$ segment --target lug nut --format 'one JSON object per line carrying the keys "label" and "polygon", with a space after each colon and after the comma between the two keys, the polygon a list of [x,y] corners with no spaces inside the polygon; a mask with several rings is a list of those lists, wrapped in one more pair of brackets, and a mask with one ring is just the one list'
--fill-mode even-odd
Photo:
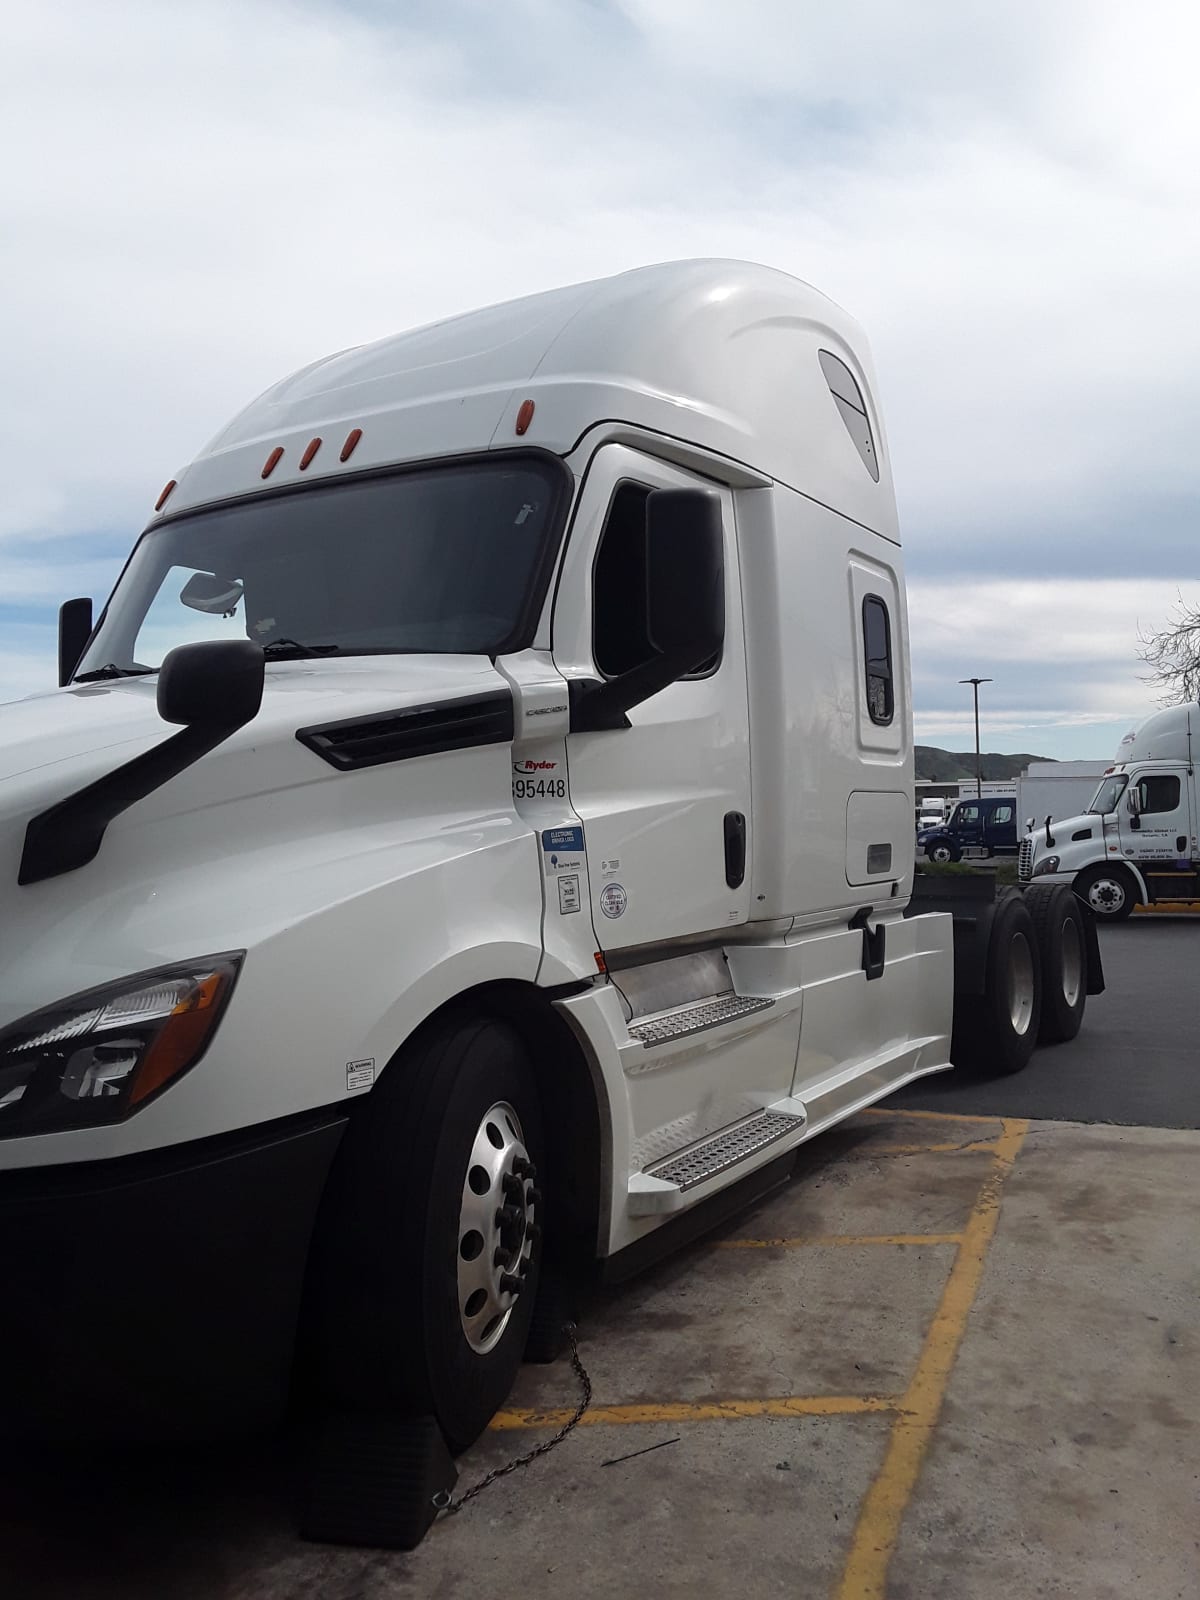
{"label": "lug nut", "polygon": [[542,1204],[543,1198],[541,1191],[535,1188],[530,1187],[527,1192],[525,1198],[528,1205],[538,1206]]}
{"label": "lug nut", "polygon": [[521,1207],[514,1205],[506,1205],[495,1212],[495,1225],[503,1231],[516,1227],[524,1220],[524,1213]]}
{"label": "lug nut", "polygon": [[524,1197],[524,1181],[514,1173],[505,1176],[502,1181],[503,1192],[510,1201],[521,1201]]}
{"label": "lug nut", "polygon": [[529,1224],[526,1230],[526,1237],[533,1243],[539,1242],[542,1236],[542,1228],[538,1223],[534,1222]]}
{"label": "lug nut", "polygon": [[519,1295],[524,1286],[524,1282],[522,1278],[511,1273],[505,1273],[500,1278],[499,1287],[501,1291],[515,1295]]}
{"label": "lug nut", "polygon": [[513,1163],[512,1171],[518,1178],[526,1178],[532,1181],[536,1176],[536,1169],[532,1163],[523,1157],[519,1157]]}

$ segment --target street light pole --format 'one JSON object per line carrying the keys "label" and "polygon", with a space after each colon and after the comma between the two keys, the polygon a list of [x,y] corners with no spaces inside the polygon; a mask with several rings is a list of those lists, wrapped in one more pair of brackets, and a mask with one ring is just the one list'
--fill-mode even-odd
{"label": "street light pole", "polygon": [[974,704],[975,748],[976,764],[977,798],[982,798],[982,785],[979,722],[979,697],[978,692],[979,684],[994,681],[990,678],[972,677],[964,680],[959,680],[961,684],[971,684],[973,688]]}

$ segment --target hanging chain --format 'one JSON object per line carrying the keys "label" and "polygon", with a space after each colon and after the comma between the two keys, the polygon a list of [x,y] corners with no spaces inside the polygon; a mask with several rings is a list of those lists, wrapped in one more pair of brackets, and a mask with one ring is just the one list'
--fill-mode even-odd
{"label": "hanging chain", "polygon": [[571,1418],[549,1439],[542,1442],[525,1454],[490,1472],[458,1497],[452,1498],[447,1490],[434,1496],[433,1503],[439,1513],[445,1516],[455,1515],[493,1482],[531,1463],[557,1446],[577,1427],[592,1402],[592,1384],[579,1356],[575,1325],[569,1322],[562,1328],[569,1342],[571,1364],[580,1385],[581,1398]]}

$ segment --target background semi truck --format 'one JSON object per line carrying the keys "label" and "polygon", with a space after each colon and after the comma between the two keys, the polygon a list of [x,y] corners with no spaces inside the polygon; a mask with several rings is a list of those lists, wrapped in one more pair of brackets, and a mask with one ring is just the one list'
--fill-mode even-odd
{"label": "background semi truck", "polygon": [[1187,902],[1200,898],[1200,850],[1197,843],[1200,824],[1193,759],[1193,736],[1198,707],[1186,704],[1157,712],[1122,739],[1114,762],[1101,777],[1089,805],[1074,816],[1030,815],[1020,849],[1019,872],[1024,882],[1069,884],[1100,918],[1113,921],[1128,918],[1135,906]]}
{"label": "background semi truck", "polygon": [[7,1291],[0,1331],[0,1431],[10,1437],[143,1437],[257,1427],[280,1415],[291,1396],[343,1429],[320,1481],[337,1484],[308,1525],[327,1536],[399,1539],[387,1496],[362,1489],[361,1427],[378,1462],[382,1425],[421,1424],[461,1452],[502,1404],[522,1358],[551,1356],[572,1285],[590,1271],[624,1273],[788,1173],[802,1144],[897,1087],[968,1057],[1014,1072],[1042,1041],[1071,1037],[1101,980],[1093,920],[1068,890],[915,879],[908,627],[891,470],[866,344],[853,320],[807,285],[763,267],[692,261],[537,295],[323,359],[266,391],[168,484],[96,624],[86,599],[61,612],[60,688],[0,710],[0,1204]]}

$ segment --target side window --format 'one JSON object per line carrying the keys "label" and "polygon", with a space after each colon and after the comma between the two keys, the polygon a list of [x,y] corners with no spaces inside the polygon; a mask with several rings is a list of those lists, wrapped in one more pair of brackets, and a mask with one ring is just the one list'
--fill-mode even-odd
{"label": "side window", "polygon": [[840,415],[869,473],[876,482],[879,478],[879,466],[865,402],[857,381],[844,362],[828,351],[819,351],[819,359],[821,367]]}
{"label": "side window", "polygon": [[894,687],[890,619],[885,602],[878,596],[866,595],[862,605],[868,714],[872,722],[878,725],[887,725],[892,722],[894,713]]}
{"label": "side window", "polygon": [[1142,815],[1175,811],[1180,804],[1181,785],[1178,775],[1156,775],[1143,777],[1138,780]]}
{"label": "side window", "polygon": [[1012,822],[1013,818],[1013,806],[1006,804],[995,807],[992,818],[993,824],[1007,824]]}
{"label": "side window", "polygon": [[[607,677],[615,677],[650,660],[656,653],[650,639],[647,594],[646,504],[650,491],[643,485],[627,482],[617,486],[601,534],[593,571],[593,651],[597,667]],[[715,669],[720,659],[717,654],[688,677],[703,677]]]}
{"label": "side window", "polygon": [[955,812],[954,822],[959,825],[979,822],[980,817],[980,809],[978,805],[960,805]]}

